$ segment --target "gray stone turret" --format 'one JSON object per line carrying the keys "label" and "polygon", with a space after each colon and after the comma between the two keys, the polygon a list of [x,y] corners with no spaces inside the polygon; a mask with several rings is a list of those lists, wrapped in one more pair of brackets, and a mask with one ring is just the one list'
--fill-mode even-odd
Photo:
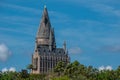
{"label": "gray stone turret", "polygon": [[65,52],[66,54],[67,52],[66,46],[66,42],[65,40],[63,44],[63,48]]}

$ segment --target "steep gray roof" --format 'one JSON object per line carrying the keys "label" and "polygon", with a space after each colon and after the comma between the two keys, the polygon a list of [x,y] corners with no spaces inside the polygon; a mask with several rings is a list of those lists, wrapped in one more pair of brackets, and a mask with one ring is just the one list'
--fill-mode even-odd
{"label": "steep gray roof", "polygon": [[48,50],[50,49],[46,47],[40,47],[39,46],[38,51],[41,56],[44,55],[50,55],[48,56],[52,55],[50,56],[54,55],[59,56],[64,56],[68,54],[65,54],[65,52],[63,48],[57,48],[52,51]]}
{"label": "steep gray roof", "polygon": [[48,12],[46,7],[44,7],[44,9],[41,22],[38,30],[37,37],[41,38],[45,38],[48,39],[49,38],[49,34],[50,32],[51,26],[49,18]]}

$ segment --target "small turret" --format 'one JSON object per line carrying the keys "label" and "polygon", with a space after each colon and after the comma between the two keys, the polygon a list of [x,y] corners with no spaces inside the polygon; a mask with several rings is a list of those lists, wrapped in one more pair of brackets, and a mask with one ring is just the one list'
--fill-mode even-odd
{"label": "small turret", "polygon": [[65,52],[66,54],[67,52],[66,46],[66,42],[65,40],[63,44],[63,48]]}

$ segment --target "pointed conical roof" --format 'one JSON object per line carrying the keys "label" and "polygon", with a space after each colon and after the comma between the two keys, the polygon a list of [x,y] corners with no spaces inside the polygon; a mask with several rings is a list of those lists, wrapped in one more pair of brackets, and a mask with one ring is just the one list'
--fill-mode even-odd
{"label": "pointed conical roof", "polygon": [[43,38],[48,39],[49,37],[51,26],[48,13],[46,6],[45,5],[44,9],[41,22],[39,28],[37,35],[38,38]]}

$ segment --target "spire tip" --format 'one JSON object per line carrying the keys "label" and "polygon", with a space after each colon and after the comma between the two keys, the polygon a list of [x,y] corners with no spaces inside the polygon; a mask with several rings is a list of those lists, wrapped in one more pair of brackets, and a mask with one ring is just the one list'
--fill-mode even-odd
{"label": "spire tip", "polygon": [[44,8],[46,8],[46,5],[44,5]]}

